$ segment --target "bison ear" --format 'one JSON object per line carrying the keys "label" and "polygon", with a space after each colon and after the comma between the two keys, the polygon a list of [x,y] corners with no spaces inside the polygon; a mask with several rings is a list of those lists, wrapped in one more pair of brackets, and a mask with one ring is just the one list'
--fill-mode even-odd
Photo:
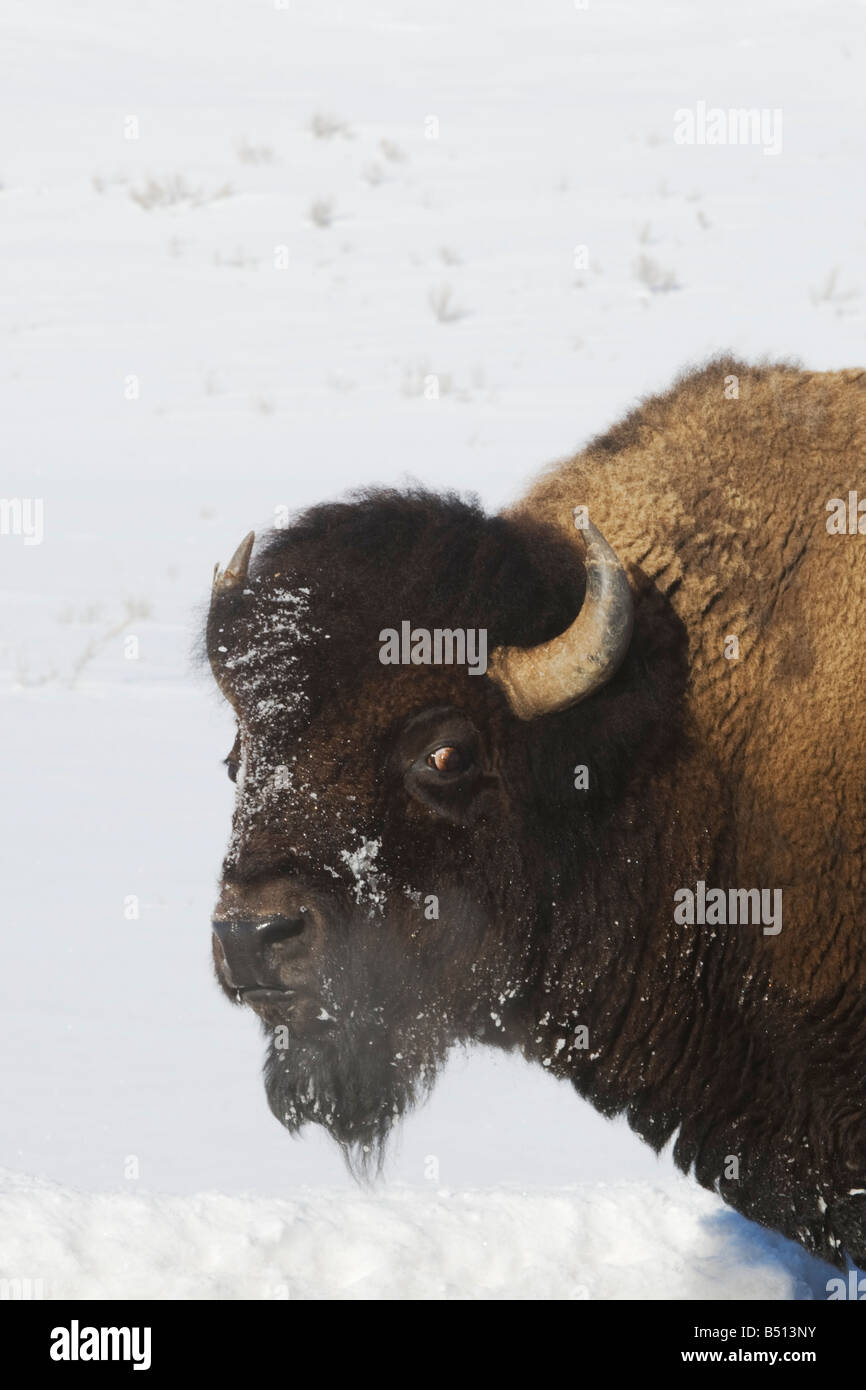
{"label": "bison ear", "polygon": [[568,629],[557,637],[532,648],[500,647],[492,653],[487,674],[502,688],[513,712],[524,721],[570,708],[609,681],[626,655],[633,627],[633,599],[625,568],[598,529],[588,519],[579,533],[585,546],[586,591],[582,608]]}

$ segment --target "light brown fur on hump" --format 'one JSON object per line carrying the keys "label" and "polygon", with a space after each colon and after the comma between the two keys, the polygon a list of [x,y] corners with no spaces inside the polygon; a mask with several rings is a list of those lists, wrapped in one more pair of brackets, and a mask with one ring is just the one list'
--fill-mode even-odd
{"label": "light brown fur on hump", "polygon": [[[827,501],[856,490],[866,498],[866,370],[814,373],[783,366],[754,368],[723,358],[680,381],[666,394],[650,400],[580,454],[546,473],[517,508],[572,533],[574,507],[582,503],[628,567],[636,593],[650,583],[664,592],[688,631],[690,656],[689,715],[699,754],[714,759],[730,792],[735,828],[734,880],[716,886],[783,888],[784,923],[781,938],[760,937],[756,951],[779,984],[812,998],[834,991],[845,979],[866,982],[866,956],[860,930],[866,861],[866,640],[866,535],[829,535]],[[739,660],[725,659],[725,638],[738,637]],[[730,377],[738,378],[739,398],[725,397]]]}

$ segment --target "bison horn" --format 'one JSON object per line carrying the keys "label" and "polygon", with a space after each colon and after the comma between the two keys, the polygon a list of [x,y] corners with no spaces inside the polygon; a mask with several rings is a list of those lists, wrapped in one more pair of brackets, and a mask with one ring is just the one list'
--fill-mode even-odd
{"label": "bison horn", "polygon": [[211,608],[208,621],[207,634],[207,646],[211,667],[218,686],[223,692],[230,703],[234,703],[232,695],[225,682],[221,662],[215,658],[215,650],[217,643],[217,633],[223,630],[216,627],[217,620],[214,612],[213,601],[220,595],[238,590],[246,582],[251,554],[255,537],[254,532],[250,532],[239,545],[225,570],[221,572],[218,563],[215,567],[213,581]]}
{"label": "bison horn", "polygon": [[241,586],[247,579],[249,563],[256,533],[250,532],[239,545],[225,570],[220,573],[219,564],[215,567],[213,583],[213,594],[223,593]]}
{"label": "bison horn", "polygon": [[614,674],[628,649],[633,623],[633,600],[625,569],[601,533],[588,520],[581,533],[585,549],[586,589],[582,608],[567,630],[555,638],[531,648],[499,647],[492,654],[487,673],[503,690],[514,713],[523,721],[569,708],[606,683]]}

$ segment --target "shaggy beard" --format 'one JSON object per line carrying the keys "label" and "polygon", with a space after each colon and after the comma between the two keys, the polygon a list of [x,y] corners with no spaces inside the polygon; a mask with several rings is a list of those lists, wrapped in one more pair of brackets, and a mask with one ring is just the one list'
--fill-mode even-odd
{"label": "shaggy beard", "polygon": [[337,1142],[354,1177],[366,1181],[381,1172],[388,1138],[393,1127],[408,1110],[427,1097],[454,1039],[442,1025],[421,1040],[416,1032],[376,1029],[367,1018],[316,1041],[292,1038],[286,1050],[270,1047],[264,1071],[268,1101],[273,1114],[293,1135],[308,1123],[318,1124]]}
{"label": "shaggy beard", "polygon": [[329,936],[326,955],[319,962],[320,999],[333,1026],[313,1036],[289,1034],[287,1048],[277,1048],[273,1033],[265,1068],[265,1084],[271,1112],[293,1135],[309,1122],[321,1126],[339,1144],[352,1174],[364,1180],[382,1171],[388,1137],[399,1120],[428,1095],[452,1047],[479,1038],[493,1005],[484,1001],[501,997],[501,979],[519,979],[517,968],[506,971],[501,950],[493,972],[478,970],[478,962],[490,957],[483,938],[490,913],[462,893],[439,890],[446,928],[417,937],[417,918],[366,919],[347,923]]}
{"label": "shaggy beard", "polygon": [[273,1030],[264,1072],[271,1113],[293,1134],[309,1123],[320,1125],[340,1145],[350,1170],[362,1180],[381,1171],[388,1135],[401,1117],[428,1094],[451,1046],[467,1033],[455,1025],[465,1001],[453,999],[453,985],[442,977],[442,952],[434,949],[431,957],[406,951],[403,922],[367,919],[360,925],[352,921],[333,931],[319,965],[319,999],[331,1021],[326,1031],[294,1035],[289,1022],[287,1046],[277,1046]]}

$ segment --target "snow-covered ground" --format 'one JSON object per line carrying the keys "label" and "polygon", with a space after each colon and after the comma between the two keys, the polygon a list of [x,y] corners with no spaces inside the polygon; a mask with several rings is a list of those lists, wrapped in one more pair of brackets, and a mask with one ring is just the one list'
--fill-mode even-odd
{"label": "snow-covered ground", "polygon": [[[0,1276],[39,1278],[67,1293],[349,1294],[631,1296],[791,1296],[823,1287],[826,1271],[674,1178],[672,1167],[540,1071],[493,1055],[458,1056],[428,1105],[409,1120],[378,1195],[358,1195],[333,1149],[317,1135],[291,1142],[269,1115],[258,1074],[261,1044],[255,1019],[229,1009],[210,978],[208,921],[232,798],[220,761],[231,741],[229,717],[190,655],[212,570],[250,527],[358,484],[407,479],[477,491],[492,509],[516,495],[536,468],[576,447],[686,363],[715,350],[799,357],[812,368],[863,364],[866,229],[863,0],[610,3],[557,0],[381,0],[351,5],[325,0],[94,1],[86,7],[8,0],[0,26],[4,50],[0,163],[3,498],[42,499],[43,540],[0,533],[3,933],[0,942],[0,1163],[23,1176],[1,1189]],[[675,112],[698,105],[782,110],[782,149],[676,144]],[[111,1252],[126,1226],[141,1233],[122,1261]]]}
{"label": "snow-covered ground", "polygon": [[418,1191],[404,1186],[378,1195],[301,1190],[289,1198],[267,1199],[205,1193],[192,1197],[78,1193],[50,1184],[0,1173],[6,1263],[30,1282],[23,1288],[42,1298],[459,1299],[655,1300],[818,1299],[826,1297],[827,1268],[788,1242],[738,1218],[693,1184],[600,1183],[585,1187]]}

